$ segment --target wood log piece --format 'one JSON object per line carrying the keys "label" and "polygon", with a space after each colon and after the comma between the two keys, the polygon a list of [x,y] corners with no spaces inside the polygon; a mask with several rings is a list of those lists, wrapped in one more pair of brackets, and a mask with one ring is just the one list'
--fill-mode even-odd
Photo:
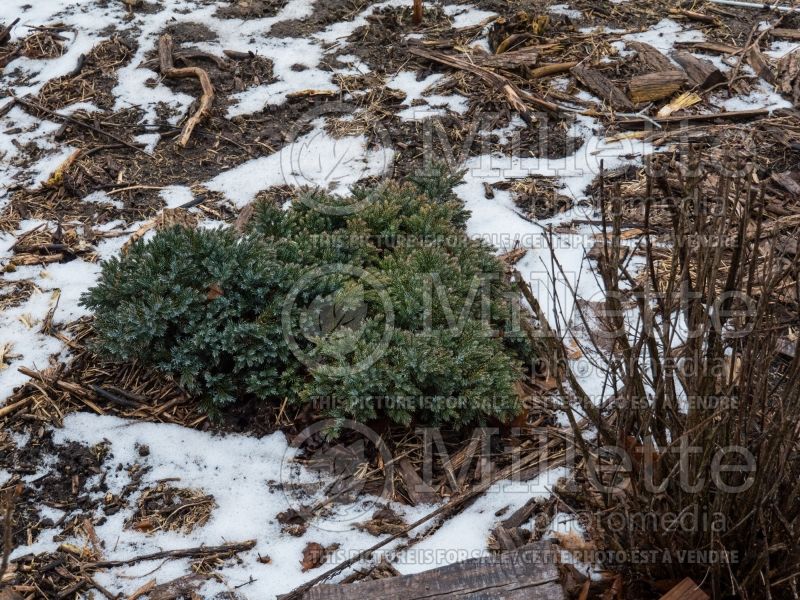
{"label": "wood log piece", "polygon": [[800,183],[793,177],[793,173],[789,171],[784,172],[774,173],[771,174],[771,179],[784,189],[792,194],[800,197]]}
{"label": "wood log piece", "polygon": [[571,72],[578,80],[582,84],[594,94],[605,101],[612,108],[616,110],[627,111],[632,111],[634,107],[632,102],[628,98],[613,82],[598,71],[582,66],[577,66],[571,69]]}
{"label": "wood log piece", "polygon": [[800,51],[796,50],[785,55],[778,61],[777,68],[777,78],[776,87],[778,91],[793,102],[797,106],[800,101]]}
{"label": "wood log piece", "polygon": [[648,44],[641,42],[632,41],[626,42],[626,46],[633,50],[637,53],[636,59],[649,71],[654,72],[658,72],[671,70],[675,68],[670,59],[654,47]]}
{"label": "wood log piece", "polygon": [[687,75],[691,84],[702,89],[707,89],[725,81],[725,76],[712,62],[705,59],[701,59],[686,51],[677,51],[672,54],[672,58],[683,68]]}
{"label": "wood log piece", "polygon": [[671,96],[681,88],[685,83],[687,78],[685,74],[675,68],[674,70],[648,74],[632,77],[628,85],[629,95],[632,101],[636,103],[657,101]]}

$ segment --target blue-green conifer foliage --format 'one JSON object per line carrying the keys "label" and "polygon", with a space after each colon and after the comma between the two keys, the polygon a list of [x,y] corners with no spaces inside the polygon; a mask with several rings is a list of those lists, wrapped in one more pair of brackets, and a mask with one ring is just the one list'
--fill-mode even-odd
{"label": "blue-green conifer foliage", "polygon": [[[353,197],[339,199],[314,191],[283,208],[267,201],[258,201],[247,230],[170,228],[132,246],[127,253],[104,262],[99,282],[80,301],[94,312],[95,348],[101,355],[124,361],[135,360],[173,376],[213,414],[242,398],[303,403],[323,400],[329,416],[367,421],[386,417],[399,424],[460,426],[513,417],[520,409],[515,387],[532,352],[529,340],[514,327],[515,297],[504,266],[485,243],[468,238],[464,229],[469,214],[452,190],[461,177],[435,166],[403,183],[390,182],[353,190]],[[341,264],[369,275],[369,285],[354,279],[352,273],[324,267]],[[318,205],[333,206],[342,203],[342,214],[330,215],[314,209]],[[355,203],[363,208],[350,214],[345,209]],[[298,292],[296,282],[309,280]]]}

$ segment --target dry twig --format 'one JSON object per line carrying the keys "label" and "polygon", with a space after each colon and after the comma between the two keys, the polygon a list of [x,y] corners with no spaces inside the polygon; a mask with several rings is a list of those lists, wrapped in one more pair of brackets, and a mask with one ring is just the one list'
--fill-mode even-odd
{"label": "dry twig", "polygon": [[197,111],[188,119],[183,128],[177,143],[182,147],[186,147],[194,129],[200,122],[209,115],[214,98],[214,89],[207,72],[199,67],[193,67],[175,68],[173,62],[173,52],[174,44],[172,36],[165,34],[159,39],[159,51],[160,71],[164,77],[172,78],[195,77],[199,80],[203,91]]}

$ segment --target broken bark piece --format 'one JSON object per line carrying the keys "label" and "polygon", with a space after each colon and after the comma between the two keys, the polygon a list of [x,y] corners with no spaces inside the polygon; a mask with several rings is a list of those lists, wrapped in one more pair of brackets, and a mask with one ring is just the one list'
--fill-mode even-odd
{"label": "broken bark piece", "polygon": [[577,66],[571,69],[571,72],[578,80],[582,84],[594,94],[605,101],[612,108],[616,110],[632,111],[634,107],[633,103],[627,97],[613,82],[600,72],[590,68],[581,66]]}
{"label": "broken bark piece", "polygon": [[[790,340],[787,336],[783,336],[776,341],[778,352],[791,361],[795,358],[797,347],[797,342]],[[796,255],[797,250],[795,241],[794,247],[790,253],[792,256]]]}
{"label": "broken bark piece", "polygon": [[518,262],[527,254],[528,250],[521,246],[513,249],[500,255],[499,259],[509,265],[514,265]]}
{"label": "broken bark piece", "polygon": [[320,89],[307,89],[285,94],[288,100],[294,100],[303,98],[318,97],[332,97],[337,95],[340,93],[336,90]]}
{"label": "broken bark piece", "polygon": [[654,47],[643,42],[630,41],[632,42],[626,42],[626,46],[633,50],[637,53],[636,59],[649,71],[655,72],[666,71],[674,69],[674,65],[667,57]]}
{"label": "broken bark piece", "polygon": [[401,534],[407,530],[407,525],[403,519],[393,510],[389,506],[376,510],[368,521],[355,524],[356,528],[367,532],[374,536]]}
{"label": "broken bark piece", "polygon": [[759,77],[768,83],[774,85],[776,80],[768,62],[764,57],[757,44],[752,44],[748,49],[745,56],[747,62]]}
{"label": "broken bark piece", "polygon": [[499,524],[492,532],[491,534],[496,544],[496,549],[503,551],[508,551],[516,549],[523,544],[518,543],[520,540],[518,535],[513,535],[511,530],[506,528]]}
{"label": "broken bark piece", "polygon": [[682,87],[686,81],[686,75],[680,71],[674,70],[646,74],[631,78],[628,85],[629,95],[632,101],[636,103],[646,102],[650,102],[670,97]]}
{"label": "broken bark piece", "polygon": [[195,77],[199,80],[202,88],[202,94],[198,109],[185,123],[178,141],[178,145],[186,147],[194,129],[200,122],[209,115],[214,98],[214,89],[207,72],[199,67],[193,67],[175,68],[173,62],[173,55],[174,43],[171,35],[165,33],[159,40],[159,57],[161,74],[165,77],[172,78]]}
{"label": "broken bark piece", "polygon": [[224,49],[223,54],[227,57],[233,60],[246,60],[250,59],[255,58],[256,55],[251,51],[239,51],[228,49]]}
{"label": "broken bark piece", "polygon": [[800,52],[795,50],[784,56],[779,60],[777,68],[778,73],[776,86],[779,92],[791,100],[796,106],[800,100]]}
{"label": "broken bark piece", "polygon": [[725,75],[710,61],[699,58],[688,52],[684,51],[677,51],[672,53],[672,57],[685,71],[692,85],[696,86],[702,89],[706,89],[723,82],[726,80]]}

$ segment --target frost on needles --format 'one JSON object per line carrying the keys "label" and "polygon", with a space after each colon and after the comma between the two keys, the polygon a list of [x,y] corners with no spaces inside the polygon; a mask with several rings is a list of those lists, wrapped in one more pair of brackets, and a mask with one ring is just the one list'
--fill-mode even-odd
{"label": "frost on needles", "polygon": [[[354,189],[352,198],[340,199],[316,191],[294,200],[288,210],[258,199],[247,230],[170,228],[132,246],[126,254],[104,262],[100,282],[81,299],[95,314],[96,352],[116,360],[136,360],[172,375],[213,414],[244,397],[268,401],[314,402],[323,397],[330,416],[364,421],[385,416],[397,423],[459,426],[485,422],[490,416],[505,421],[520,412],[515,386],[532,351],[529,339],[514,328],[515,298],[503,265],[485,243],[465,236],[466,210],[451,190],[460,178],[437,166],[402,183],[388,182],[375,187]],[[326,214],[313,207],[337,205],[362,207],[351,214]],[[369,284],[360,285],[352,273],[368,273]]]}

